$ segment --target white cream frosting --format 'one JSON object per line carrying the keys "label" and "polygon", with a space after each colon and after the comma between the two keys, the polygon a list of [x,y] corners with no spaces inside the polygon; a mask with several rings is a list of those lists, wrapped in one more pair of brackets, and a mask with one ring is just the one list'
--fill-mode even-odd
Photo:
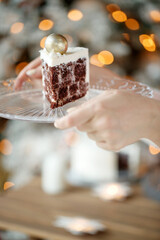
{"label": "white cream frosting", "polygon": [[87,62],[86,71],[86,82],[89,82],[89,61],[88,50],[87,48],[79,47],[70,47],[65,54],[62,55],[62,54],[54,52],[54,50],[53,50],[50,52],[48,52],[45,48],[42,50],[40,50],[40,58],[44,60],[48,65],[49,66],[51,67],[59,65],[63,63],[73,62],[78,60],[80,58],[86,58]]}
{"label": "white cream frosting", "polygon": [[50,51],[52,52],[46,52],[48,51],[44,48],[43,50],[40,50],[40,55],[41,59],[42,59],[51,67],[64,63],[66,63],[78,60],[79,58],[83,58],[84,57],[88,58],[88,50],[87,48],[77,47],[71,47],[73,48],[68,48],[67,52],[64,54],[63,55],[59,53],[54,52],[54,50]]}

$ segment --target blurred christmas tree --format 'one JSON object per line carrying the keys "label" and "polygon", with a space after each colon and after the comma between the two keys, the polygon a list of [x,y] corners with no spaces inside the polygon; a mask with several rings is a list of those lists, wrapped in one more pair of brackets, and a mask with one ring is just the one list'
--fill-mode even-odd
{"label": "blurred christmas tree", "polygon": [[126,1],[122,0],[106,1],[106,7],[110,18],[113,22],[113,26],[112,28],[114,32],[113,36],[117,36],[118,40],[122,43],[126,43],[130,50],[130,54],[125,58],[125,62],[124,64],[120,62],[119,63],[124,70],[125,68],[125,73],[133,77],[137,80],[148,84],[155,87],[159,87],[160,83],[160,71],[159,67],[160,59],[159,53],[160,45],[160,1],[130,0]]}
{"label": "blurred christmas tree", "polygon": [[[88,47],[90,49],[91,63],[101,66],[105,65],[119,74],[148,84],[154,87],[160,87],[160,70],[159,66],[160,60],[159,52],[160,44],[160,0],[79,0],[4,0],[0,0],[0,49],[1,53],[0,60],[0,78],[7,78],[15,76],[29,61],[38,56],[40,47],[44,47],[45,37],[52,32],[58,32],[63,34],[67,37],[70,46],[75,46],[79,45]],[[104,50],[108,51],[103,60],[98,57],[98,53]]]}

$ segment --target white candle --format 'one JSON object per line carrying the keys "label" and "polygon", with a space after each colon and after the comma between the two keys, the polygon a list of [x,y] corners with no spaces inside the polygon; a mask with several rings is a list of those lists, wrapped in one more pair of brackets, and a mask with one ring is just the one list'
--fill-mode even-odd
{"label": "white candle", "polygon": [[81,183],[89,183],[89,184],[106,181],[113,181],[117,180],[118,176],[117,158],[118,158],[116,153],[109,151],[104,150],[98,147],[95,142],[89,139],[85,134],[81,134],[80,140],[78,141],[76,145],[72,147],[71,152],[71,168],[69,177],[71,182],[76,183],[74,182]]}
{"label": "white candle", "polygon": [[66,160],[63,155],[57,154],[59,153],[53,153],[49,155],[48,155],[44,161],[42,165],[42,188],[44,191],[45,192],[49,194],[57,194],[61,192],[65,189],[66,184],[65,180],[66,168]]}

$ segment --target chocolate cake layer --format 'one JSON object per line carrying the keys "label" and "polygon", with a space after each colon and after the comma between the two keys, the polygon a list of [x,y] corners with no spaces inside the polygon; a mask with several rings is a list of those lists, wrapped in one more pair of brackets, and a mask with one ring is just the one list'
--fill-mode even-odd
{"label": "chocolate cake layer", "polygon": [[85,82],[86,76],[86,58],[80,58],[76,61],[67,63],[68,64],[62,64],[52,67],[49,66],[42,60],[43,75],[44,93],[46,97],[50,103],[51,108],[54,108],[62,106],[67,103],[74,101],[86,95],[89,85],[89,83]]}

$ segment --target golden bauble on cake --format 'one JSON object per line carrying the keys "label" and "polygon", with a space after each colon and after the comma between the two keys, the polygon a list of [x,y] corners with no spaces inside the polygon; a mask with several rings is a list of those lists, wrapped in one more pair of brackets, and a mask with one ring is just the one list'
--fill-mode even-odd
{"label": "golden bauble on cake", "polygon": [[47,51],[48,52],[52,52],[50,51],[54,50],[54,52],[62,54],[66,53],[66,52],[68,48],[68,44],[67,39],[63,36],[62,35],[53,33],[54,34],[50,34],[47,38],[45,42],[45,47]]}

